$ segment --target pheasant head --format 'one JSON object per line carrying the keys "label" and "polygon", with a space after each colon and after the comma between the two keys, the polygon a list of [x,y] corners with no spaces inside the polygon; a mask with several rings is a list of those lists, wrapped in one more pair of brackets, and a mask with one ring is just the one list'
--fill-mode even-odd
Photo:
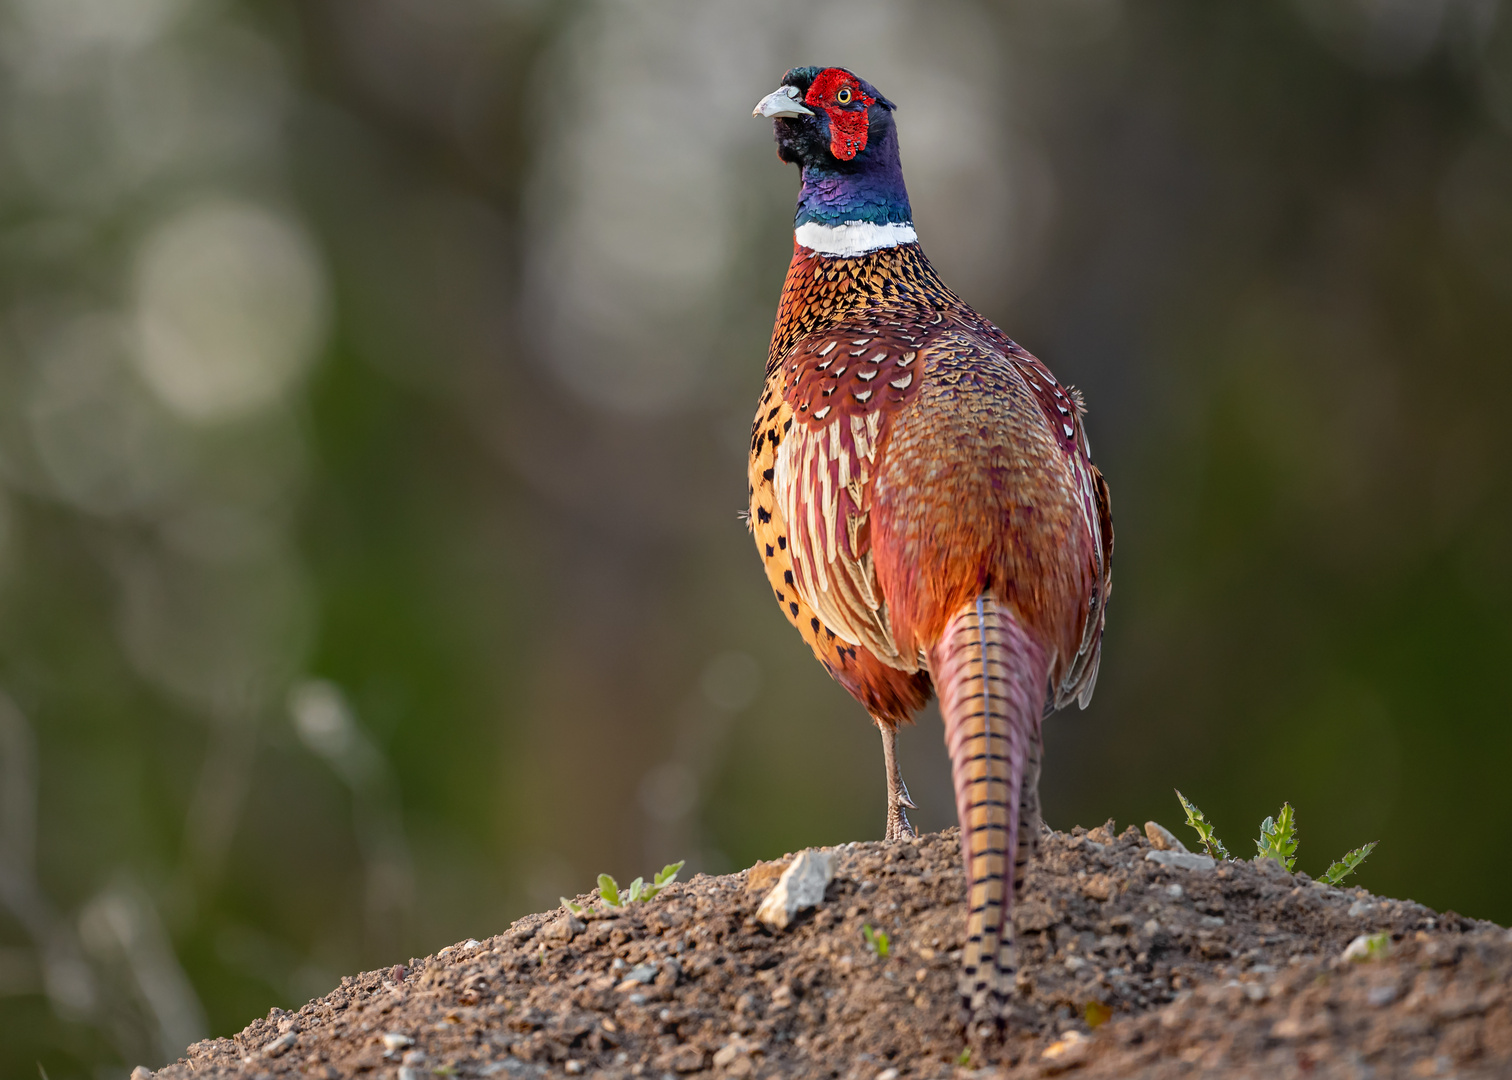
{"label": "pheasant head", "polygon": [[778,89],[758,102],[752,115],[773,119],[779,158],[801,167],[802,185],[795,216],[795,238],[799,244],[827,254],[850,255],[915,240],[911,210],[902,174],[892,103],[867,82],[843,68],[797,67],[787,72]]}

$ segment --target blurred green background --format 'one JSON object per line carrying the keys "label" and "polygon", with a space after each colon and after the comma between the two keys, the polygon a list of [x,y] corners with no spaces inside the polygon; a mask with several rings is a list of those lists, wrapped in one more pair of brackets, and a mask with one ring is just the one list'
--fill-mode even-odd
{"label": "blurred green background", "polygon": [[[1044,791],[1052,825],[1180,821],[1173,786],[1199,802],[1237,853],[1284,798],[1299,808],[1303,870],[1378,838],[1360,884],[1474,916],[1512,922],[1508,599],[1512,597],[1512,2],[1493,0],[863,2],[420,0],[0,0],[0,1075],[112,1078],[330,988],[341,976],[493,932],[612,871],[623,880],[675,858],[718,872],[802,846],[881,836],[884,788],[878,741],[860,709],[826,678],[774,606],[743,526],[745,441],[790,240],[796,180],[749,109],[795,63],[847,64],[896,99],[905,167],[925,249],[962,295],[1087,393],[1095,451],[1114,491],[1118,570],[1096,702],[1051,721]],[[934,712],[903,737],[905,768],[929,829],[952,822],[947,770]]]}

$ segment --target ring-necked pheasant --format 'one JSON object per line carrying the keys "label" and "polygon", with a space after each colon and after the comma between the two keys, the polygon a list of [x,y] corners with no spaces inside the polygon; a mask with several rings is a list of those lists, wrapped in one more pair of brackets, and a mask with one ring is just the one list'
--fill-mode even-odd
{"label": "ring-necked pheasant", "polygon": [[1090,458],[1079,395],[943,284],[917,243],[899,158],[892,102],[846,69],[803,67],[790,70],[753,113],[774,119],[778,156],[802,168],[794,246],[768,354],[765,386],[753,427],[749,469],[751,526],[777,599],[828,672],[866,708],[882,734],[889,791],[887,836],[912,834],[904,809],[911,805],[894,757],[895,731],[938,691],[950,757],[969,888],[969,917],[960,992],[977,1019],[1004,1018],[1014,984],[1011,909],[1040,832],[1038,784],[1042,716],[1074,699],[1086,706],[1097,676],[1113,542],[1108,489]]}

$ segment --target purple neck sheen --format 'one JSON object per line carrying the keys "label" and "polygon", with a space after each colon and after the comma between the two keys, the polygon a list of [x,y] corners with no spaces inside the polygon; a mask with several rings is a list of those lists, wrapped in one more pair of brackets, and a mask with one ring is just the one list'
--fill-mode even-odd
{"label": "purple neck sheen", "polygon": [[832,159],[823,164],[808,164],[803,168],[801,189],[795,216],[795,227],[810,223],[831,226],[852,222],[909,224],[913,220],[899,157],[896,130],[890,123],[880,138],[852,161],[843,162]]}

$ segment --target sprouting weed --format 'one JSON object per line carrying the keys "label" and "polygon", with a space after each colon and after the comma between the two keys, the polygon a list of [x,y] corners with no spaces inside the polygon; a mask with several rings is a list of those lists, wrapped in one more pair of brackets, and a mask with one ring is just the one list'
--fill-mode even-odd
{"label": "sprouting weed", "polygon": [[1338,861],[1331,864],[1321,879],[1326,885],[1337,886],[1358,867],[1377,845],[1377,842],[1373,841],[1347,853]]}
{"label": "sprouting weed", "polygon": [[1230,856],[1223,844],[1218,839],[1212,826],[1206,819],[1200,810],[1177,790],[1176,794],[1187,816],[1186,823],[1196,831],[1203,846],[1209,856],[1215,859],[1228,859]]}
{"label": "sprouting weed", "polygon": [[616,880],[608,874],[600,874],[597,880],[600,898],[611,907],[623,907],[633,902],[650,900],[676,881],[678,875],[686,860],[666,865],[648,884],[641,876],[634,879],[622,894]]}
{"label": "sprouting weed", "polygon": [[1276,819],[1267,816],[1261,824],[1261,837],[1256,841],[1257,859],[1273,858],[1282,863],[1289,873],[1294,871],[1296,860],[1294,854],[1298,844],[1294,812],[1288,803],[1284,803]]}
{"label": "sprouting weed", "polygon": [[[1295,871],[1298,834],[1295,812],[1289,803],[1284,803],[1276,818],[1266,817],[1260,826],[1260,837],[1256,840],[1257,859],[1274,858],[1290,872]],[[1230,855],[1201,811],[1177,790],[1176,795],[1188,817],[1186,823],[1195,830],[1207,854],[1216,859],[1230,859]],[[1319,880],[1329,886],[1337,886],[1360,866],[1378,844],[1373,841],[1345,854],[1339,861],[1331,864]]]}
{"label": "sprouting weed", "polygon": [[889,938],[885,931],[875,930],[870,924],[863,926],[862,934],[867,946],[881,959],[887,959],[889,952]]}
{"label": "sprouting weed", "polygon": [[1112,1018],[1113,1011],[1111,1007],[1095,999],[1091,999],[1086,1002],[1084,1009],[1084,1017],[1088,1027],[1094,1030]]}

